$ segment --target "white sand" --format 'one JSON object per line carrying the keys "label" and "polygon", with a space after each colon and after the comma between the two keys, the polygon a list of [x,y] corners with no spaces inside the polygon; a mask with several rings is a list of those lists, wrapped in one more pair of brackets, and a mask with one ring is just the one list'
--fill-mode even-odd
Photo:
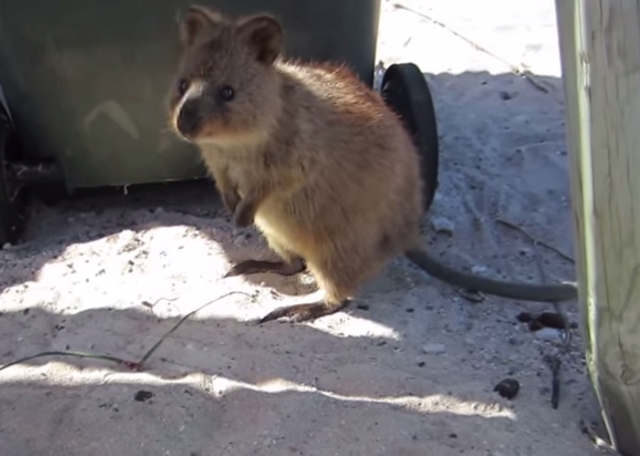
{"label": "white sand", "polygon": [[[135,360],[183,315],[227,291],[242,291],[255,296],[234,295],[204,310],[171,335],[139,374],[103,361],[56,358],[34,360],[0,372],[0,452],[1,456],[152,455],[372,455],[583,456],[600,454],[580,431],[579,420],[596,421],[599,413],[585,371],[580,335],[576,330],[566,353],[552,342],[537,339],[515,317],[523,310],[553,310],[549,305],[513,302],[488,296],[483,303],[470,303],[455,289],[431,278],[399,259],[359,294],[355,303],[345,311],[306,325],[270,324],[258,328],[246,322],[285,302],[307,300],[314,283],[263,275],[252,278],[220,280],[229,263],[225,255],[243,259],[264,251],[261,240],[233,231],[210,187],[171,188],[141,197],[103,197],[67,202],[52,208],[35,205],[25,245],[0,252],[0,363],[42,351],[68,349],[104,353]],[[441,138],[441,180],[437,198],[424,226],[435,217],[447,217],[455,226],[453,237],[426,231],[426,241],[451,264],[515,280],[541,281],[534,255],[539,251],[547,280],[574,279],[573,265],[547,249],[534,247],[524,235],[495,222],[499,217],[521,226],[537,237],[572,256],[563,102],[553,1],[453,0],[434,2],[405,0],[400,3],[430,16],[430,20],[385,1],[380,32],[380,59],[386,63],[413,61],[425,72],[433,93]],[[561,351],[561,404],[556,411],[550,405],[551,374],[542,357]],[[506,376],[520,380],[520,394],[511,402],[491,391]],[[548,94],[511,72],[506,63],[530,69]],[[489,56],[454,34],[452,29],[495,54]],[[578,322],[576,302],[565,306],[571,321]],[[177,299],[159,302],[152,311],[141,303],[164,297]],[[133,400],[140,389],[155,395],[145,402]]]}

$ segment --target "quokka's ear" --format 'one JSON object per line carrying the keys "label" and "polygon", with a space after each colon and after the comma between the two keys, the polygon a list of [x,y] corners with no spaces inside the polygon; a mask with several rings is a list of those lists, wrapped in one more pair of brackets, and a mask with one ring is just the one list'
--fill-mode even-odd
{"label": "quokka's ear", "polygon": [[188,7],[180,21],[180,25],[179,30],[181,43],[187,47],[192,45],[205,29],[221,24],[223,21],[222,15],[216,11],[204,6],[194,4]]}
{"label": "quokka's ear", "polygon": [[282,26],[273,16],[264,14],[252,16],[242,19],[238,23],[238,31],[241,38],[246,40],[247,44],[254,50],[257,60],[266,65],[271,65],[280,53],[284,34]]}

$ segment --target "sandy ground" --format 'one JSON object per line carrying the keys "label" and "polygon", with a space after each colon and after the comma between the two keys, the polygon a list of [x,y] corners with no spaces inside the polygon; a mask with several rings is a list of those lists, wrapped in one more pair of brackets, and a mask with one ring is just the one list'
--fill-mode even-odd
{"label": "sandy ground", "polygon": [[[36,203],[23,245],[0,250],[0,363],[6,363],[38,352],[64,349],[104,353],[135,361],[184,315],[227,292],[237,292],[203,309],[170,335],[138,373],[102,360],[53,357],[29,361],[0,372],[0,452],[1,456],[244,455],[382,455],[585,456],[599,454],[580,429],[580,421],[597,422],[599,413],[586,374],[579,331],[574,330],[568,346],[563,347],[556,332],[533,333],[515,317],[524,310],[552,310],[552,306],[489,298],[474,304],[454,288],[432,279],[402,260],[394,261],[379,278],[362,288],[351,308],[303,326],[277,323],[256,327],[249,322],[284,303],[309,300],[315,288],[310,277],[283,278],[266,275],[221,280],[231,260],[269,254],[254,232],[233,230],[210,184],[169,186],[155,191],[69,200],[52,207]],[[404,0],[399,11],[385,0],[380,32],[380,59],[386,64],[411,60],[423,69],[434,96],[441,139],[441,175],[438,196],[424,224],[426,242],[449,263],[493,276],[539,282],[538,254],[547,280],[574,279],[573,264],[547,248],[536,247],[523,233],[498,223],[503,218],[567,254],[573,255],[563,105],[553,1],[459,0],[432,2]],[[544,359],[551,354],[562,359],[559,408],[550,407],[551,372]],[[510,401],[493,392],[494,385],[509,376],[521,382],[519,394]],[[532,70],[537,85],[510,72],[510,65]],[[565,305],[570,321],[579,322],[576,302]],[[453,226],[453,235],[435,232],[433,223]],[[459,34],[489,51],[484,53]]]}

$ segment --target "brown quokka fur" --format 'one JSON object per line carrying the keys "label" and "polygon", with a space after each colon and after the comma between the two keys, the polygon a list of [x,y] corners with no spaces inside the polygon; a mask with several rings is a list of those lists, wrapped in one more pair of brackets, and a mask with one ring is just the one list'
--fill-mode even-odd
{"label": "brown quokka fur", "polygon": [[418,153],[400,119],[388,108],[382,98],[345,67],[327,64],[286,61],[280,56],[283,31],[277,20],[267,14],[231,19],[211,9],[194,5],[189,8],[179,24],[183,52],[169,99],[170,121],[177,134],[198,146],[226,206],[238,227],[254,223],[283,262],[248,260],[235,265],[227,276],[269,271],[292,275],[308,268],[326,294],[324,302],[279,308],[260,321],[286,317],[299,322],[332,313],[343,307],[363,282],[377,275],[390,260],[402,254],[432,275],[461,286],[517,299],[542,300],[561,300],[575,297],[575,284],[540,286],[499,282],[456,271],[432,260],[423,250],[419,227],[423,211],[423,194]]}

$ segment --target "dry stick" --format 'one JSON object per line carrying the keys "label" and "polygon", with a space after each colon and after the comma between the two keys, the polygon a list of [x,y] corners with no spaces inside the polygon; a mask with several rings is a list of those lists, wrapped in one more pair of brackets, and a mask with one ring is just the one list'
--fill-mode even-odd
{"label": "dry stick", "polygon": [[143,365],[164,341],[170,334],[177,330],[182,323],[199,311],[208,306],[224,298],[234,294],[241,294],[246,296],[254,300],[254,296],[244,292],[237,291],[233,291],[225,294],[213,300],[206,303],[194,310],[190,312],[183,317],[168,331],[148,350],[138,363],[137,370],[141,369]]}
{"label": "dry stick", "polygon": [[[548,357],[547,362],[551,370],[552,377],[551,398],[552,408],[557,409],[559,404],[560,386],[560,370],[561,360],[559,354]],[[570,331],[567,318],[561,309],[558,302],[554,300],[553,304],[556,311],[561,317],[564,325],[565,338],[563,342],[563,350],[567,352],[570,341]],[[542,261],[540,253],[536,246],[538,245],[534,240],[534,246],[536,253],[536,261],[540,276],[543,284],[547,282],[546,274],[542,265]]]}
{"label": "dry stick", "polygon": [[16,361],[12,362],[0,367],[0,371],[1,371],[15,365],[38,358],[50,356],[67,356],[81,358],[87,358],[108,361],[125,366],[131,369],[133,369],[137,363],[132,361],[128,361],[123,359],[108,355],[104,355],[72,351],[48,351],[22,358]]}
{"label": "dry stick", "polygon": [[255,297],[245,292],[236,291],[232,291],[210,301],[185,315],[148,350],[139,361],[129,361],[114,356],[72,351],[49,351],[25,357],[0,367],[0,371],[10,367],[33,359],[50,356],[64,356],[102,360],[117,363],[115,364],[123,365],[132,370],[141,370],[144,364],[158,348],[170,334],[177,330],[186,320],[202,309],[218,301],[234,294],[241,294],[247,296],[252,299]]}
{"label": "dry stick", "polygon": [[518,66],[514,65],[497,55],[454,30],[442,22],[435,19],[421,12],[409,7],[397,3],[393,3],[392,6],[397,9],[403,9],[419,16],[443,28],[469,44],[476,49],[500,61],[509,67],[512,72],[525,78],[538,90],[545,93],[549,93],[548,89],[534,79],[532,74],[524,65]]}
{"label": "dry stick", "polygon": [[171,302],[175,301],[179,298],[178,297],[172,298],[161,297],[152,303],[148,301],[142,301],[142,305],[151,309],[153,309],[160,301],[164,301]]}
{"label": "dry stick", "polygon": [[550,368],[552,376],[551,400],[552,408],[557,409],[559,404],[560,390],[560,371],[561,361],[558,355],[546,357],[546,361]]}
{"label": "dry stick", "polygon": [[540,245],[554,252],[561,257],[566,260],[572,263],[575,263],[575,260],[570,256],[564,253],[555,247],[537,238],[528,232],[523,228],[511,222],[498,218],[496,222],[515,230],[520,232],[527,237],[536,245]]}
{"label": "dry stick", "polygon": [[166,301],[170,303],[177,300],[179,298],[177,297],[173,298],[159,297],[155,302],[151,303],[147,301],[146,300],[141,302],[142,305],[149,309],[150,313],[157,317],[158,318],[155,312],[155,306],[162,301]]}

